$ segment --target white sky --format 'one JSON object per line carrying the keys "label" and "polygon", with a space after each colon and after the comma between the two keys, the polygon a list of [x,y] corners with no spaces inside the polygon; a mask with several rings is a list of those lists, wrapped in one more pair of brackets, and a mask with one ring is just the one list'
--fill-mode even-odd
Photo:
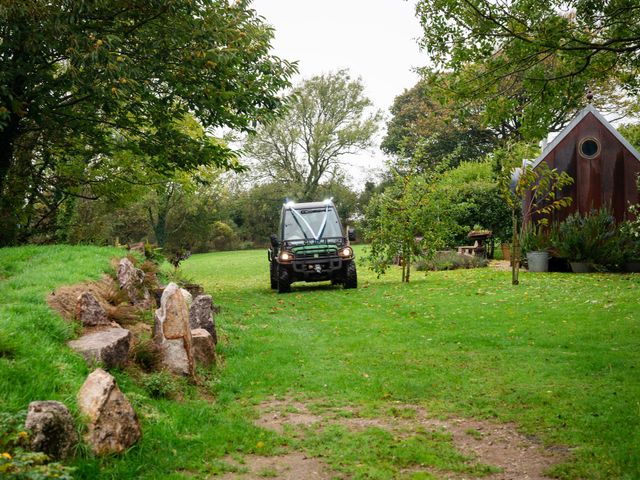
{"label": "white sky", "polygon": [[[361,77],[365,85],[367,95],[388,118],[388,110],[396,96],[417,83],[418,75],[411,70],[426,64],[426,55],[419,52],[417,40],[420,35],[420,25],[414,14],[414,2],[402,0],[254,0],[251,6],[275,28],[274,53],[282,58],[292,61],[297,60],[300,74],[294,79],[294,84],[313,75],[345,68],[349,69],[353,77]],[[353,178],[354,186],[360,189],[371,171],[382,166],[384,156],[377,148],[373,151],[349,158],[349,172]]]}

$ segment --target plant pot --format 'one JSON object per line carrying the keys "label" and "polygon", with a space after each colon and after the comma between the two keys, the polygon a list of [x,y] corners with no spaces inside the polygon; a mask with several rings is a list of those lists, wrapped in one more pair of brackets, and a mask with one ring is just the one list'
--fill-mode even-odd
{"label": "plant pot", "polygon": [[549,254],[545,251],[533,251],[527,253],[528,269],[531,272],[548,272]]}
{"label": "plant pot", "polygon": [[633,261],[629,261],[624,264],[624,272],[640,273],[640,260],[631,260]]}
{"label": "plant pot", "polygon": [[510,244],[502,243],[501,246],[502,255],[504,260],[509,261],[511,260],[510,249],[511,251],[511,246]]}
{"label": "plant pot", "polygon": [[588,273],[593,272],[593,267],[591,263],[585,262],[570,262],[571,268],[574,273]]}

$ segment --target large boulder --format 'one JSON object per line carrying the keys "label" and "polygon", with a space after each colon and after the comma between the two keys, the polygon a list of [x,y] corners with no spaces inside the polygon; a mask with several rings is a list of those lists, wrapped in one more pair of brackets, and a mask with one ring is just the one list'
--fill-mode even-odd
{"label": "large boulder", "polygon": [[189,320],[191,329],[203,329],[209,332],[213,340],[214,344],[217,344],[217,336],[213,314],[213,308],[212,297],[209,295],[199,295],[194,300],[190,308],[190,318]]}
{"label": "large boulder", "polygon": [[132,334],[129,330],[117,327],[91,333],[84,335],[78,339],[68,342],[69,347],[82,354],[89,365],[94,366],[101,364],[107,368],[120,367],[125,365],[128,360],[128,356]]}
{"label": "large boulder", "polygon": [[152,304],[151,300],[151,296],[148,289],[144,286],[145,273],[141,270],[136,268],[130,260],[125,257],[120,260],[117,273],[120,288],[126,292],[132,304],[143,309],[150,309]]}
{"label": "large boulder", "polygon": [[88,428],[84,438],[94,453],[98,455],[103,455],[123,452],[135,443],[142,435],[136,414],[129,402],[119,389],[113,376],[101,369],[97,369],[88,376],[78,393],[77,398],[80,411],[88,420]]}
{"label": "large boulder", "polygon": [[110,322],[104,309],[92,293],[88,292],[84,292],[77,298],[76,309],[76,318],[81,321],[82,325],[88,327],[105,325],[109,325]]}
{"label": "large boulder", "polygon": [[30,446],[33,451],[42,452],[57,460],[70,457],[79,440],[71,414],[65,405],[56,401],[34,401],[29,404],[25,425],[25,429],[30,431]]}
{"label": "large boulder", "polygon": [[205,366],[209,366],[215,362],[215,345],[213,339],[208,331],[201,328],[191,330],[193,349],[193,356],[196,363]]}
{"label": "large boulder", "polygon": [[187,376],[194,376],[194,368],[191,331],[189,325],[189,311],[182,290],[174,283],[170,283],[164,290],[161,300],[161,306],[155,311],[154,340],[161,350],[162,364],[168,370],[174,373]]}
{"label": "large boulder", "polygon": [[181,291],[186,303],[188,308],[190,308],[193,302],[193,297],[191,293],[187,290],[183,288],[181,288],[180,291]]}

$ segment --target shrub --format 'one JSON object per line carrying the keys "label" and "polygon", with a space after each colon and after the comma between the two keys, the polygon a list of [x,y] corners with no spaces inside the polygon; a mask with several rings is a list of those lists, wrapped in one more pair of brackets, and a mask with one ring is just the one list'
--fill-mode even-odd
{"label": "shrub", "polygon": [[[628,211],[630,214],[635,216],[635,219],[626,221],[621,224],[620,229],[622,235],[626,257],[631,260],[636,260],[640,259],[640,204],[634,204],[629,207]],[[638,185],[640,189],[640,175],[638,178]]]}
{"label": "shrub", "polygon": [[245,240],[241,242],[237,245],[237,249],[240,250],[251,250],[257,248],[257,246],[254,242]]}
{"label": "shrub", "polygon": [[177,284],[182,287],[186,285],[195,283],[195,279],[180,268],[175,268],[170,270],[166,270],[162,273],[166,283],[173,282]]}
{"label": "shrub", "polygon": [[522,252],[544,251],[550,247],[552,243],[548,230],[543,225],[534,225],[530,223],[524,228],[521,244]]}
{"label": "shrub", "polygon": [[149,396],[153,398],[171,398],[178,393],[179,389],[176,379],[169,373],[162,371],[163,372],[152,373],[143,377],[141,384]]}
{"label": "shrub", "polygon": [[166,259],[162,252],[162,248],[148,242],[145,242],[144,245],[145,258],[150,261],[158,265],[162,264]]}
{"label": "shrub", "polygon": [[137,364],[144,372],[152,372],[157,369],[160,363],[160,348],[150,339],[143,339],[145,340],[140,340],[132,347],[132,358],[135,364]]}
{"label": "shrub", "polygon": [[566,218],[558,227],[554,234],[553,244],[557,248],[559,255],[573,262],[579,262],[590,263],[600,269],[612,269],[620,265],[624,260],[623,238],[616,225],[615,220],[607,208],[602,208],[598,210],[592,210],[586,215],[575,213]]}
{"label": "shrub", "polygon": [[437,251],[432,259],[425,260],[421,260],[416,263],[416,269],[419,271],[435,271],[463,269],[487,267],[489,261],[483,257],[477,256],[461,255],[456,252],[450,251]]}
{"label": "shrub", "polygon": [[167,251],[167,259],[174,267],[174,269],[178,269],[181,262],[187,259],[191,256],[191,251],[183,247],[177,247]]}
{"label": "shrub", "polygon": [[458,167],[446,172],[435,182],[433,191],[430,196],[436,204],[441,206],[440,221],[449,225],[449,235],[445,242],[449,245],[463,245],[467,240],[467,234],[478,224],[492,231],[493,237],[503,240],[511,239],[511,212],[500,196],[499,186],[492,170],[492,162],[488,160],[483,162],[463,162]]}
{"label": "shrub", "polygon": [[147,259],[141,264],[139,268],[145,273],[144,281],[144,285],[147,289],[152,290],[158,287],[158,280],[157,276],[159,272],[158,264],[152,261]]}
{"label": "shrub", "polygon": [[235,230],[228,224],[220,221],[216,221],[213,226],[212,236],[211,240],[213,248],[217,251],[230,250],[237,248],[238,240]]}
{"label": "shrub", "polygon": [[122,303],[118,305],[108,305],[105,309],[109,320],[113,321],[121,325],[131,325],[141,321],[144,317],[144,311],[142,311],[136,306]]}

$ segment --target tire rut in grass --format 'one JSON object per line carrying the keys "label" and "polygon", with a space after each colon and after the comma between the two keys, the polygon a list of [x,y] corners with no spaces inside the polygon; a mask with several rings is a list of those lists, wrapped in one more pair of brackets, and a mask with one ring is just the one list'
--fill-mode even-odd
{"label": "tire rut in grass", "polygon": [[229,472],[215,479],[226,480],[240,479],[245,480],[263,480],[267,478],[282,480],[330,480],[337,477],[322,461],[299,452],[293,452],[285,454],[268,457],[254,455],[248,455],[244,457],[241,463],[229,457],[225,457],[225,462],[237,472]]}
{"label": "tire rut in grass", "polygon": [[[353,406],[339,407],[330,407],[307,404],[289,399],[283,400],[272,399],[257,406],[261,417],[255,422],[258,426],[281,433],[294,431],[293,437],[302,438],[309,429],[317,431],[336,424],[352,431],[360,431],[370,428],[378,428],[389,432],[397,438],[408,438],[420,430],[427,430],[450,435],[455,448],[478,463],[497,467],[502,471],[477,477],[466,473],[444,471],[418,465],[400,469],[400,474],[407,475],[423,472],[438,478],[464,479],[481,478],[492,480],[544,480],[550,478],[543,474],[552,467],[567,460],[568,450],[560,447],[546,448],[534,438],[519,433],[514,423],[500,423],[457,417],[442,420],[430,417],[425,409],[417,405],[391,404],[388,410],[388,415],[380,416],[361,415],[359,409]],[[276,476],[275,478],[289,479],[298,477]],[[240,476],[231,478],[253,478]]]}

